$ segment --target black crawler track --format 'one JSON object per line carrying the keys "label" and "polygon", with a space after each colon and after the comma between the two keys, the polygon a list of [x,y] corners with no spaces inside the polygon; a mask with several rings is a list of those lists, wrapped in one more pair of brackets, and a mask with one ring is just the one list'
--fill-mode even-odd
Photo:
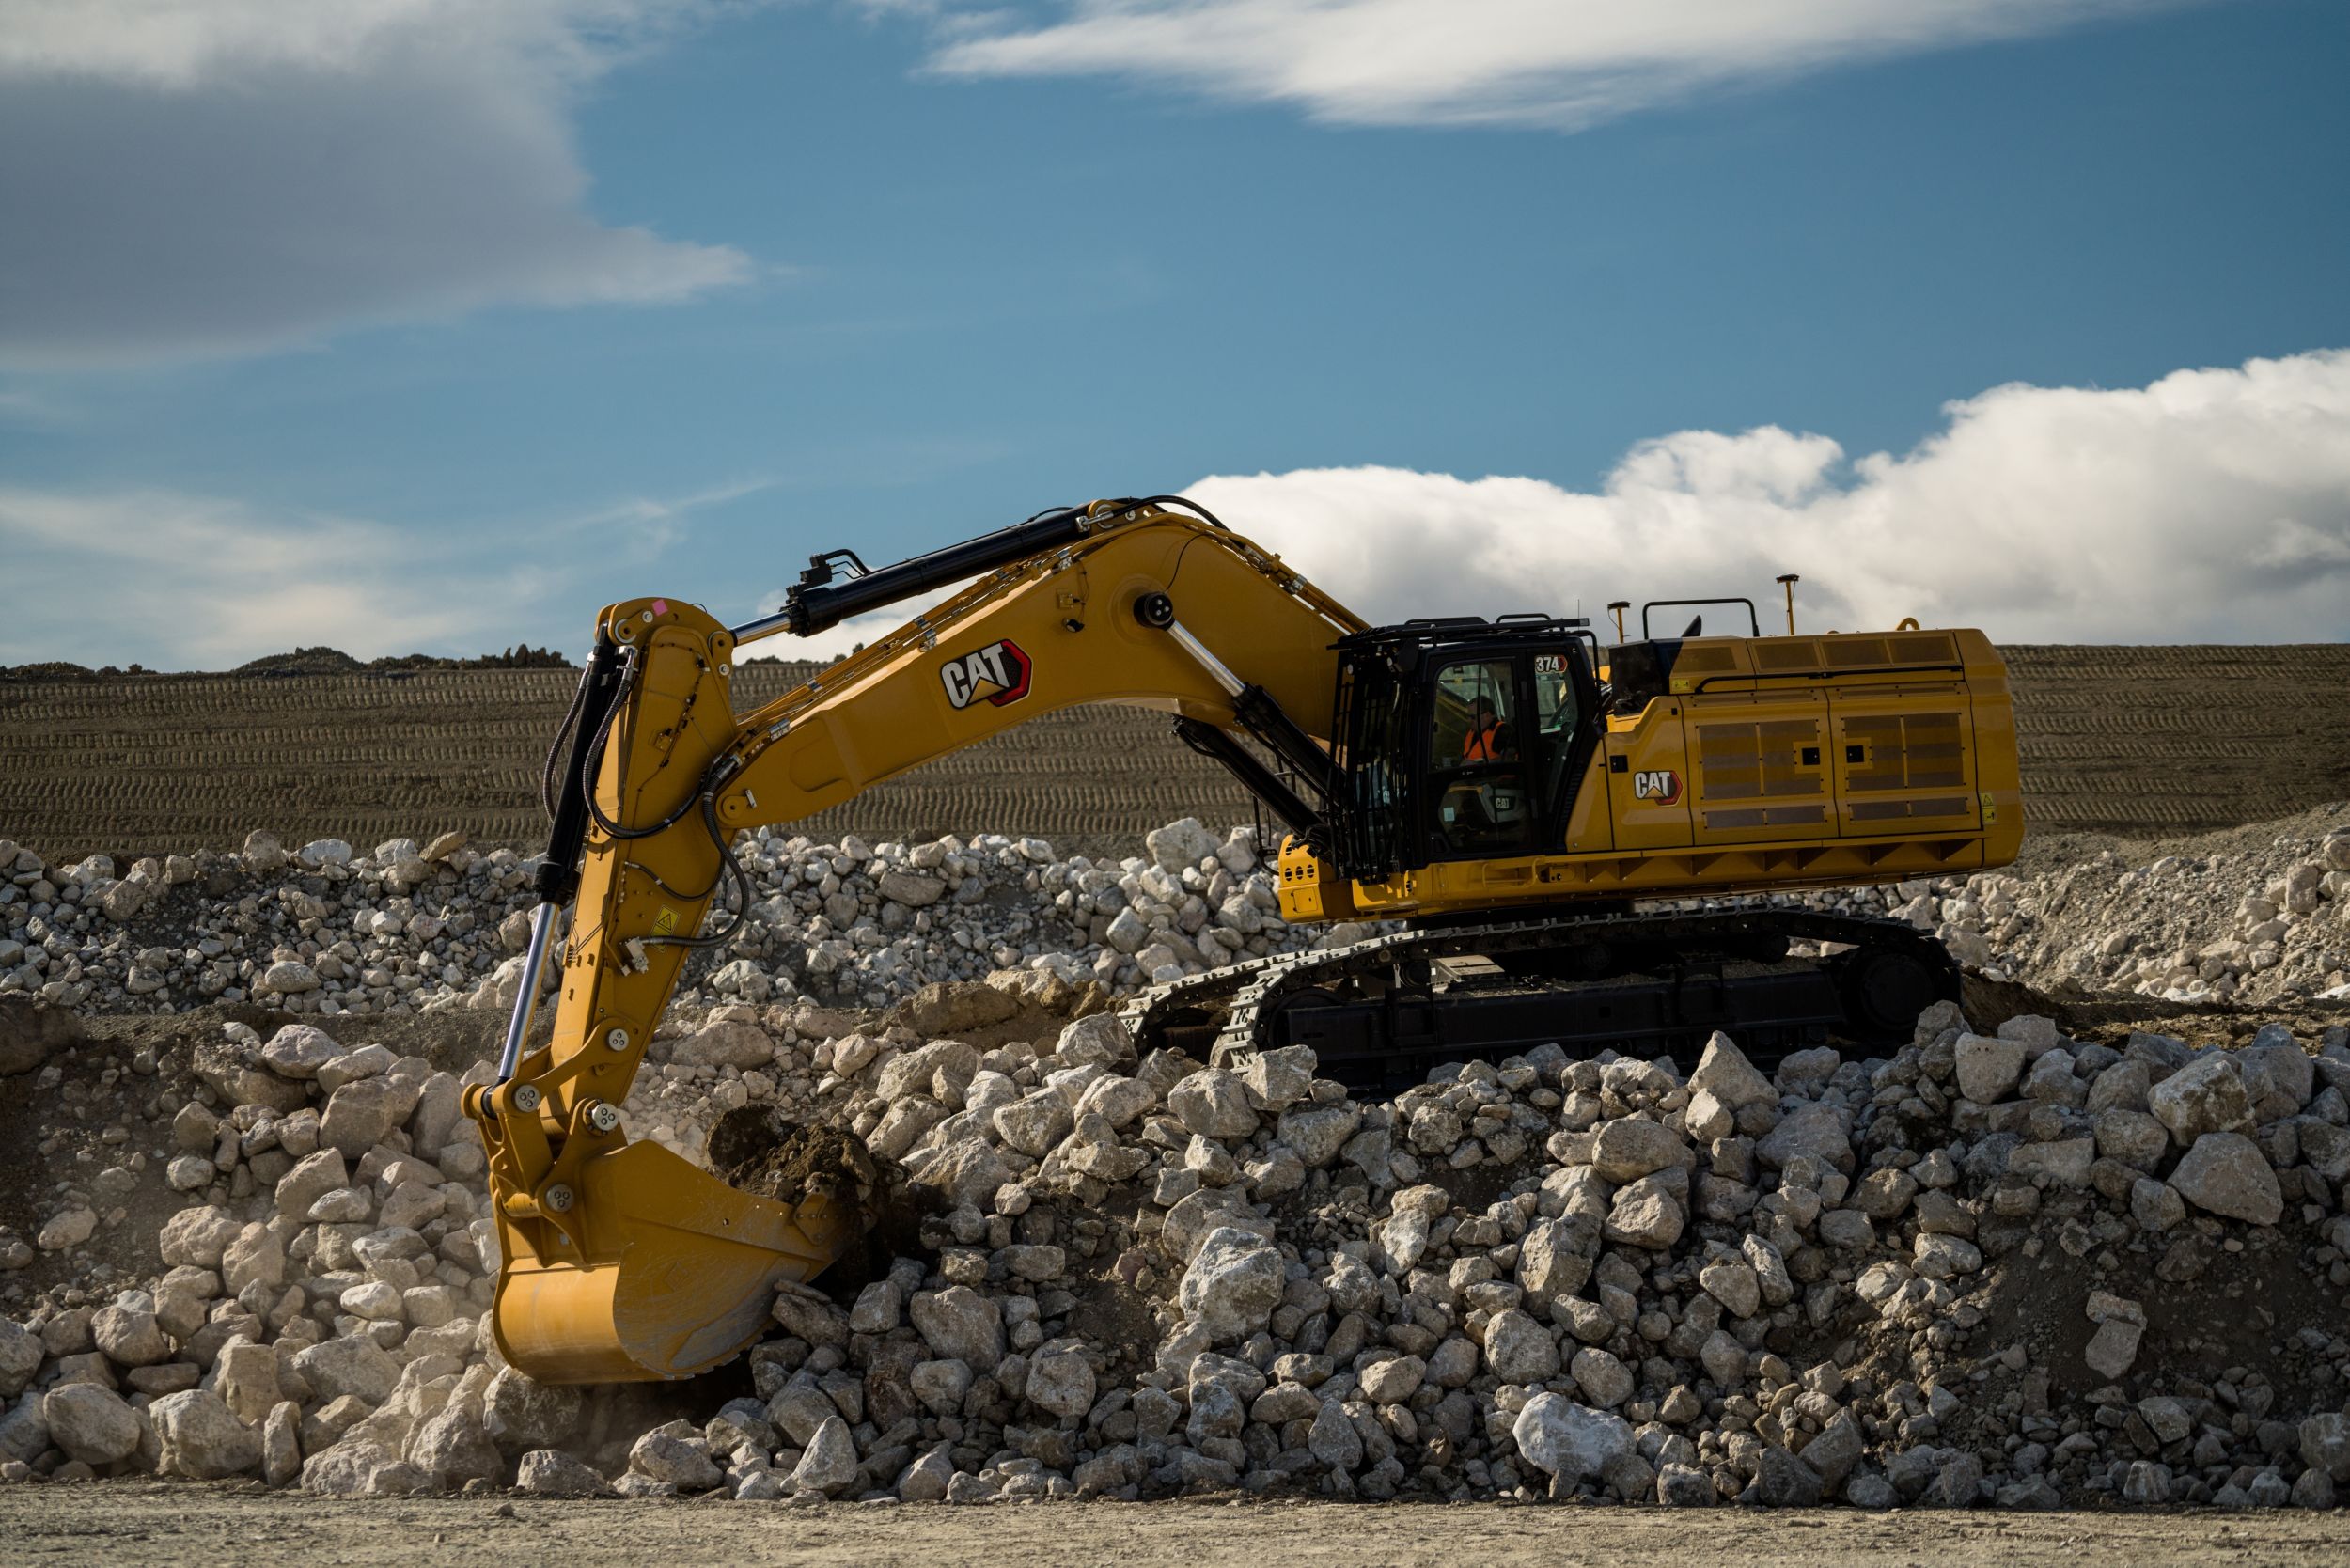
{"label": "black crawler track", "polygon": [[[1672,914],[1634,914],[1404,930],[1333,949],[1254,959],[1141,993],[1122,1013],[1144,1048],[1167,1044],[1218,1064],[1236,1064],[1255,1050],[1310,1043],[1325,1074],[1358,1087],[1402,1087],[1439,1062],[1517,1054],[1550,1042],[1581,1058],[1610,1047],[1644,1056],[1670,1054],[1691,1063],[1714,1029],[1728,1029],[1760,1064],[1832,1039],[1872,1045],[1904,1043],[1917,1012],[1934,1000],[1959,997],[1960,971],[1937,941],[1905,923],[1766,905]],[[1783,956],[1789,941],[1832,943],[1841,949],[1815,959]]]}

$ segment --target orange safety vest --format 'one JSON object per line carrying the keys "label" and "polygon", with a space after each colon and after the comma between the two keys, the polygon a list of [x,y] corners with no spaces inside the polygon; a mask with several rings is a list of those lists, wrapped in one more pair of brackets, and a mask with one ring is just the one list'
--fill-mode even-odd
{"label": "orange safety vest", "polygon": [[1497,717],[1490,717],[1482,727],[1472,729],[1465,739],[1463,752],[1464,760],[1502,760],[1496,737],[1502,725]]}

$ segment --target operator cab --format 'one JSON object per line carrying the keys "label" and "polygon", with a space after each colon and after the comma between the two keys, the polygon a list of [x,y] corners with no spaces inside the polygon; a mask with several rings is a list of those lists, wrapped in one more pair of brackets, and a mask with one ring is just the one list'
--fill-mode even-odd
{"label": "operator cab", "polygon": [[1561,849],[1574,797],[1604,724],[1594,666],[1595,643],[1584,620],[1530,617],[1428,619],[1355,634],[1339,642],[1338,760],[1345,798],[1339,804],[1339,849],[1347,874],[1370,880],[1439,861],[1504,859]]}

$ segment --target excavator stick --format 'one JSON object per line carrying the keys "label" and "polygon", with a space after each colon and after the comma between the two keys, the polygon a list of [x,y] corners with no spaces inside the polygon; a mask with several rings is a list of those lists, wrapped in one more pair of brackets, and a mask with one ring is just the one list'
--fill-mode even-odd
{"label": "excavator stick", "polygon": [[[865,1222],[854,1192],[818,1187],[783,1201],[741,1191],[655,1143],[625,1141],[619,1109],[656,1015],[726,863],[713,828],[696,808],[713,760],[735,734],[724,683],[724,632],[694,611],[699,625],[607,624],[588,666],[571,721],[572,744],[496,1083],[469,1090],[465,1108],[480,1121],[490,1160],[503,1252],[493,1321],[502,1356],[540,1381],[573,1385],[690,1376],[730,1356],[761,1333],[777,1285],[811,1279],[863,1236]],[[581,911],[561,954],[567,988],[556,1037],[572,1047],[527,1047],[563,902],[576,892]],[[639,937],[609,940],[622,919],[647,928]],[[629,903],[656,903],[632,918]]]}

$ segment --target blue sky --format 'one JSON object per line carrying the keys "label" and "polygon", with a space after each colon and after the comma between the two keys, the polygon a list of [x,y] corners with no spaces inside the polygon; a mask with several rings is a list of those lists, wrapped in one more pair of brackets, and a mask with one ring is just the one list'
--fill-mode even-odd
{"label": "blue sky", "polygon": [[[1585,559],[1663,593],[1733,540],[1813,582],[1828,615],[1903,590],[2014,635],[2134,636],[2089,588],[2145,551],[2173,579],[2257,557],[2265,574],[2191,586],[2276,598],[2234,640],[2344,635],[2338,572],[2350,571],[2350,363],[2322,353],[2350,343],[2350,12],[2334,3],[2080,6],[2054,32],[1955,0],[1946,39],[1685,44],[1672,71],[1589,65],[1427,84],[1411,59],[1373,58],[1368,89],[1297,87],[1359,41],[1298,39],[1278,0],[1213,0],[1273,18],[1209,74],[1082,31],[1120,7],[974,22],[939,6],[540,6],[546,32],[459,56],[407,41],[293,47],[266,69],[172,57],[75,33],[42,0],[6,0],[46,43],[0,62],[1,200],[54,240],[0,242],[1,568],[25,605],[0,633],[0,656],[205,666],[309,640],[372,653],[551,641],[577,651],[600,602],[662,590],[747,619],[812,550],[852,544],[871,560],[928,549],[1058,503],[1225,479],[1252,525],[1383,614],[1490,606],[1411,598],[1476,595],[1537,537],[1558,569],[1556,608],[1623,590],[1575,572]],[[1988,515],[2035,545],[2080,532],[2079,553],[1966,584],[1838,581],[1852,529],[1900,560]],[[1490,559],[1449,581],[1361,562],[1352,514],[1446,557],[1449,526]],[[1639,450],[1673,458],[1674,550],[1622,501]],[[2186,451],[2191,472],[2076,492],[2038,517],[2017,507],[2093,469]],[[1129,0],[1152,24],[1191,27],[1212,0]],[[1692,463],[1675,432],[1716,434],[1735,472]],[[2239,550],[2196,554],[2201,530],[2277,526]],[[140,191],[122,173],[176,145],[195,149]],[[2016,610],[2055,573],[2089,581],[2080,595]],[[2163,517],[2148,492],[2196,494],[2203,512]],[[239,0],[252,28],[287,26],[269,0]],[[2117,412],[2131,432],[2108,462],[2092,454]],[[1488,478],[1535,485],[1496,510]],[[2089,421],[2060,444],[2041,417]],[[583,38],[592,63],[547,61]]]}

